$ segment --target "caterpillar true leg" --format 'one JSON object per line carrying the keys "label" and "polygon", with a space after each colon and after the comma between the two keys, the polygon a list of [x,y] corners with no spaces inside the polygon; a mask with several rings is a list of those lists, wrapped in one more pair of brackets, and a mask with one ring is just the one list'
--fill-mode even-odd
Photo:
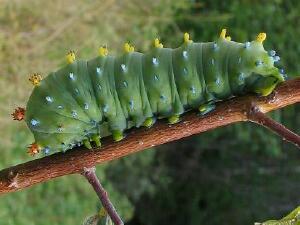
{"label": "caterpillar true leg", "polygon": [[270,94],[275,88],[277,84],[278,80],[277,78],[271,76],[269,77],[263,77],[259,78],[257,82],[253,85],[253,90],[258,94],[263,95],[261,96],[266,96]]}

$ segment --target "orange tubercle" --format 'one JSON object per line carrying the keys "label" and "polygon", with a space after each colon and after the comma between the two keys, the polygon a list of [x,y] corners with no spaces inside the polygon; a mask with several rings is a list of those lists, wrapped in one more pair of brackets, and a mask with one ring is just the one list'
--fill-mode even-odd
{"label": "orange tubercle", "polygon": [[32,143],[29,147],[28,145],[28,149],[27,153],[32,156],[33,156],[40,152],[41,148],[38,144],[34,142],[35,143]]}
{"label": "orange tubercle", "polygon": [[20,121],[24,119],[25,117],[25,109],[21,107],[17,107],[19,108],[16,108],[12,114],[11,114],[13,118],[13,120],[17,120]]}

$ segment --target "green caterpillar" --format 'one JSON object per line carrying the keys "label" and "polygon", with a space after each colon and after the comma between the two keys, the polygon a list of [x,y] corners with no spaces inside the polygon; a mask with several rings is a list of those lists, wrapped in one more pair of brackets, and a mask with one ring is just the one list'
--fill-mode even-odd
{"label": "green caterpillar", "polygon": [[34,154],[43,149],[46,154],[52,151],[65,151],[83,143],[87,148],[92,148],[91,141],[97,146],[101,146],[100,137],[111,135],[116,142],[124,138],[124,131],[130,128],[143,126],[150,127],[154,124],[156,119],[167,118],[169,123],[173,124],[179,121],[179,116],[190,109],[198,109],[202,116],[215,108],[215,102],[252,92],[265,96],[270,94],[278,83],[284,81],[284,73],[273,65],[279,58],[274,51],[266,52],[262,44],[266,37],[266,33],[260,33],[254,41],[243,43],[233,42],[227,36],[224,28],[216,42],[196,43],[190,40],[188,34],[184,33],[184,43],[176,49],[164,48],[157,38],[154,42],[154,48],[145,54],[134,51],[134,47],[126,42],[123,55],[117,57],[109,55],[106,47],[100,47],[99,56],[90,60],[76,60],[74,52],[70,52],[67,56],[68,65],[55,72],[51,73],[42,81],[40,75],[34,74],[29,79],[35,86],[25,109],[19,108],[13,113],[14,119],[20,120],[24,118],[29,128],[34,135],[35,141],[29,148],[29,153]]}

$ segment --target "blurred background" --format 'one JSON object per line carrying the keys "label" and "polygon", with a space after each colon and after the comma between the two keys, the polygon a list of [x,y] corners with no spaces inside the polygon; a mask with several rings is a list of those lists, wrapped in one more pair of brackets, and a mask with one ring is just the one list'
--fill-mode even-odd
{"label": "blurred background", "polygon": [[[291,78],[300,74],[299,56],[300,52],[300,1],[296,0],[196,0],[192,1],[156,0],[104,0],[100,1],[90,0],[54,0],[50,1],[30,0],[1,0],[0,13],[0,169],[33,159],[26,152],[26,146],[34,140],[25,124],[12,121],[10,114],[16,106],[25,106],[32,89],[31,85],[28,81],[28,75],[35,72],[45,75],[64,64],[66,51],[75,49],[79,58],[91,58],[96,56],[98,47],[106,43],[112,53],[120,52],[124,41],[131,41],[139,51],[145,51],[150,48],[153,39],[158,36],[167,47],[175,47],[181,44],[183,32],[189,32],[195,41],[211,41],[217,38],[221,28],[227,28],[230,36],[235,40],[241,42],[254,39],[261,30],[267,33],[266,49],[275,49],[281,57],[280,65],[284,67]],[[97,167],[97,172],[116,207],[128,225],[194,225],[198,224],[215,225],[226,224],[235,225],[248,224],[282,216],[300,204],[299,192],[300,188],[300,157],[299,150],[264,128],[248,123],[239,123],[144,151]],[[56,225],[61,224],[68,225],[81,224],[86,217],[95,213],[98,206],[98,199],[87,182],[80,175],[73,175],[53,180],[16,193],[0,196],[0,225]],[[271,116],[294,131],[300,134],[300,104],[275,111]]]}

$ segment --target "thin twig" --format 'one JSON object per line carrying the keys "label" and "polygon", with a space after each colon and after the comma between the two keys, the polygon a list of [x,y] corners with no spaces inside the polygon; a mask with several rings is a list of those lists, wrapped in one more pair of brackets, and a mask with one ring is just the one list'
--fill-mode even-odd
{"label": "thin twig", "polygon": [[152,128],[148,129],[142,128],[130,130],[126,138],[119,142],[115,142],[109,137],[103,139],[103,147],[100,149],[88,150],[84,147],[80,147],[63,153],[58,153],[5,169],[0,172],[0,194],[17,191],[36,184],[50,180],[54,178],[70,174],[81,173],[84,167],[92,167],[97,164],[102,163],[122,157],[151,147],[159,145],[213,129],[230,124],[243,121],[249,121],[249,109],[254,105],[258,107],[263,114],[292,104],[300,102],[300,78],[296,79],[287,81],[278,86],[274,92],[269,97],[245,96],[232,99],[222,102],[217,105],[216,110],[203,117],[199,117],[196,112],[188,112],[182,118],[181,122],[173,125],[169,125],[164,121],[158,121]]}
{"label": "thin twig", "polygon": [[91,168],[84,168],[82,173],[81,173],[88,181],[92,186],[97,194],[103,206],[107,212],[111,219],[114,223],[116,225],[124,225],[124,224],[113,205],[109,198],[107,193],[101,184],[95,172],[97,168],[93,167]]}
{"label": "thin twig", "polygon": [[300,147],[300,136],[286,128],[285,126],[279,123],[262,113],[257,106],[253,106],[249,111],[248,117],[249,115],[249,120],[255,123],[262,125],[276,133],[284,139],[282,140],[285,140],[294,144],[298,147]]}

